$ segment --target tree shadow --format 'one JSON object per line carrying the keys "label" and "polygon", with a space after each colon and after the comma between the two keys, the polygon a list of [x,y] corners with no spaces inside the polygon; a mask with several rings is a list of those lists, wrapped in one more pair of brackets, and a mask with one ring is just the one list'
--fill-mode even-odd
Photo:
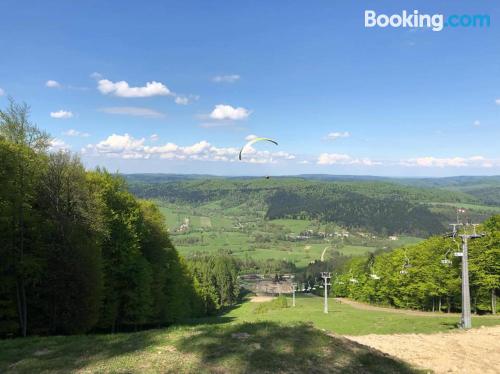
{"label": "tree shadow", "polygon": [[341,337],[335,337],[329,336],[314,328],[309,324],[282,325],[274,322],[256,322],[221,327],[216,325],[200,327],[199,333],[181,339],[176,345],[177,349],[183,352],[195,353],[200,359],[199,366],[195,371],[204,372],[213,372],[228,371],[234,373],[272,373],[276,372],[299,373],[411,373],[418,372],[403,362],[370,348]]}
{"label": "tree shadow", "polygon": [[152,333],[152,330],[135,333],[125,333],[101,335],[93,335],[39,337],[19,338],[8,340],[0,341],[0,371],[22,373],[45,372],[57,371],[62,369],[66,372],[76,371],[99,361],[105,361],[120,356],[146,349],[156,342],[156,336],[165,331],[159,329]]}
{"label": "tree shadow", "polygon": [[441,326],[445,326],[450,330],[455,330],[460,328],[460,323],[458,322],[441,322],[440,324]]}

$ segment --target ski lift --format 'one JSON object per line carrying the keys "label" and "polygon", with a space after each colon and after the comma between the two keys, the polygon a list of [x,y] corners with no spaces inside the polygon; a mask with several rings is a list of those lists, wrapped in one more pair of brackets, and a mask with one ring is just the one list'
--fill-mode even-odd
{"label": "ski lift", "polygon": [[440,260],[441,264],[448,266],[452,264],[452,261],[448,258],[451,251],[451,248],[449,248],[444,255],[443,259]]}
{"label": "ski lift", "polygon": [[350,277],[349,282],[354,284],[358,283],[358,281],[352,274],[352,267],[349,271],[349,275]]}
{"label": "ski lift", "polygon": [[375,280],[379,280],[380,278],[374,271],[373,267],[374,265],[374,259],[375,258],[371,259],[369,264],[370,270],[370,277]]}
{"label": "ski lift", "polygon": [[404,262],[400,271],[400,274],[408,274],[407,268],[411,268],[412,266],[406,252],[406,250],[404,250],[404,255],[405,257]]}
{"label": "ski lift", "polygon": [[461,250],[460,245],[457,241],[455,237],[456,237],[456,232],[454,232],[454,234],[452,238],[455,243],[456,243],[457,247],[457,251],[452,254],[456,257],[463,257],[463,252]]}

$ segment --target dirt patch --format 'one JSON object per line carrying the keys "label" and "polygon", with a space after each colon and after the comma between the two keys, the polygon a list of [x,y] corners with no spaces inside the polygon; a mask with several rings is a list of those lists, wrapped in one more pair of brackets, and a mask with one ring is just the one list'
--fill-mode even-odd
{"label": "dirt patch", "polygon": [[254,296],[250,298],[250,302],[255,303],[268,302],[273,300],[275,298],[272,296]]}
{"label": "dirt patch", "polygon": [[416,366],[426,369],[430,369],[438,373],[477,373],[486,374],[500,373],[500,326],[484,327],[476,329],[446,333],[428,334],[406,334],[384,335],[346,336],[346,338],[396,357]]}
{"label": "dirt patch", "polygon": [[366,310],[380,311],[392,313],[396,313],[408,315],[424,316],[431,317],[444,317],[457,316],[457,321],[459,317],[459,313],[451,313],[431,312],[427,312],[415,310],[401,309],[392,308],[388,307],[382,307],[363,303],[343,298],[335,298],[336,301],[340,303],[349,305],[357,309]]}

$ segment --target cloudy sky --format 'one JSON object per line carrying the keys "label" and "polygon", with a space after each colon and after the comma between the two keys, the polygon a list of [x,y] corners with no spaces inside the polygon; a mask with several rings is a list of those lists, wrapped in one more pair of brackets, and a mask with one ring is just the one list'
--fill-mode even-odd
{"label": "cloudy sky", "polygon": [[[78,1],[33,1],[5,0],[0,3],[0,51],[0,107],[5,107],[8,96],[31,104],[33,121],[53,135],[53,149],[67,149],[79,153],[89,168],[99,165],[123,172],[204,173],[223,175],[296,174],[303,173],[355,174],[413,176],[440,176],[474,174],[500,174],[500,22],[500,10],[495,2],[454,1],[450,2],[420,1],[394,1],[258,1],[244,2],[214,1]],[[490,28],[447,29],[441,32],[401,29],[364,29],[364,9],[390,14],[417,8],[421,13],[490,14]],[[242,161],[237,160],[240,147],[255,135],[276,139],[280,145],[260,143],[246,151]]]}

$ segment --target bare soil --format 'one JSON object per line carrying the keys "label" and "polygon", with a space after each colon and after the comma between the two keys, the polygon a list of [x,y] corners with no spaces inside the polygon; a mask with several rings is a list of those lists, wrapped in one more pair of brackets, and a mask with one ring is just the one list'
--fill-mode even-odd
{"label": "bare soil", "polygon": [[403,309],[398,309],[394,308],[377,306],[363,303],[348,299],[344,298],[336,298],[335,300],[341,303],[349,305],[357,309],[366,310],[381,311],[395,313],[410,315],[422,316],[435,317],[449,317],[454,315],[458,316],[460,314],[456,313],[428,312],[415,310]]}
{"label": "bare soil", "polygon": [[275,298],[272,296],[254,296],[250,298],[250,302],[255,303],[267,302],[272,300]]}
{"label": "bare soil", "polygon": [[429,369],[437,373],[476,373],[487,374],[500,373],[500,326],[493,327],[483,327],[466,331],[431,334],[407,334],[381,335],[347,336],[346,338],[403,360],[415,366],[425,369]]}

